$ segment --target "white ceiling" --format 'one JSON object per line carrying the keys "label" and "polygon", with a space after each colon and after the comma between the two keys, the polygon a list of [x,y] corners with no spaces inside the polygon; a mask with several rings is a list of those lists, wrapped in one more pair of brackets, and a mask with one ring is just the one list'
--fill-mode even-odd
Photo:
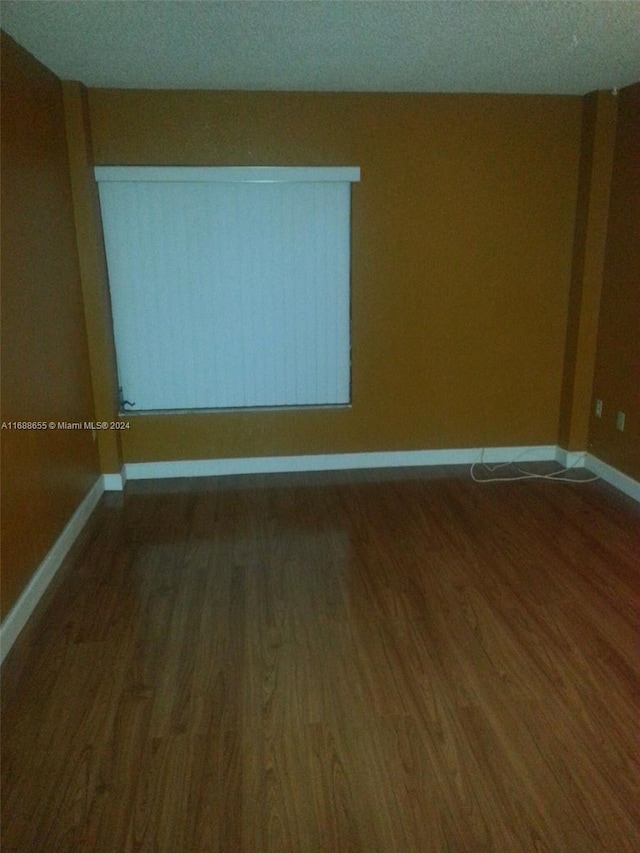
{"label": "white ceiling", "polygon": [[344,91],[583,93],[594,90],[621,87],[640,79],[640,2],[548,0],[504,2],[497,0],[419,0],[315,0],[258,2],[237,0],[1,0],[0,26],[61,78],[79,80],[92,87]]}

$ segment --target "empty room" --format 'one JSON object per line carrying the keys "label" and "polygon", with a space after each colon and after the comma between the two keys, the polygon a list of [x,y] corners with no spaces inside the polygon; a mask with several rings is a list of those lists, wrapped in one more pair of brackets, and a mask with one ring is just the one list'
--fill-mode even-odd
{"label": "empty room", "polygon": [[1,833],[5,853],[337,853],[635,853],[640,847],[638,735],[639,661],[640,367],[640,3],[214,0],[4,0],[0,1],[2,238]]}

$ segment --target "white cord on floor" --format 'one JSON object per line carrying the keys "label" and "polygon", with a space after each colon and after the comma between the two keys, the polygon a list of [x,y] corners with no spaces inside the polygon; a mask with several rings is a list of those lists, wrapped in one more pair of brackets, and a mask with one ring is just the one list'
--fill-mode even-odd
{"label": "white cord on floor", "polygon": [[[511,461],[497,464],[492,466],[483,462],[484,448],[482,449],[480,460],[471,464],[470,475],[473,480],[478,483],[501,482],[511,482],[530,479],[539,479],[553,481],[575,483],[582,483],[593,482],[601,478],[597,475],[591,475],[587,477],[566,477],[560,476],[574,471],[577,460],[571,466],[563,468],[548,474],[542,474],[526,471],[517,464],[518,457]],[[476,466],[483,466],[490,474],[502,467],[515,466],[516,470],[521,472],[517,475],[508,475],[500,477],[477,477],[475,473]]]}

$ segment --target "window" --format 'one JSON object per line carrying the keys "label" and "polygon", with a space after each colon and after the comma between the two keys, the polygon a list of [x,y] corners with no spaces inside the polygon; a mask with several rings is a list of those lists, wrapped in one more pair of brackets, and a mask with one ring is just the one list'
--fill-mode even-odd
{"label": "window", "polygon": [[294,168],[96,167],[110,284],[119,378],[124,398],[135,403],[134,411],[252,407],[341,405],[350,402],[349,276],[350,270],[350,183],[359,180],[358,168]]}

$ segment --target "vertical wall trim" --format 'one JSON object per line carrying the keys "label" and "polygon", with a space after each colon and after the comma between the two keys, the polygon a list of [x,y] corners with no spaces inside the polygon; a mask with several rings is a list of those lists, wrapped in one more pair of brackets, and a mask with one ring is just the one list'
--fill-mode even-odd
{"label": "vertical wall trim", "polygon": [[577,204],[572,275],[570,290],[559,431],[559,444],[571,451],[585,450],[588,442],[589,419],[595,366],[599,310],[604,268],[609,201],[615,143],[617,105],[615,96],[609,92],[594,92],[584,97],[579,184]]}
{"label": "vertical wall trim", "polygon": [[[93,160],[85,90],[79,82],[69,81],[62,84],[77,245],[80,268],[96,420],[109,422],[116,418],[118,407],[118,385],[109,296],[107,271],[97,190],[93,175]],[[120,472],[122,461],[119,432],[112,430],[101,430],[97,436],[101,471],[106,474]]]}

